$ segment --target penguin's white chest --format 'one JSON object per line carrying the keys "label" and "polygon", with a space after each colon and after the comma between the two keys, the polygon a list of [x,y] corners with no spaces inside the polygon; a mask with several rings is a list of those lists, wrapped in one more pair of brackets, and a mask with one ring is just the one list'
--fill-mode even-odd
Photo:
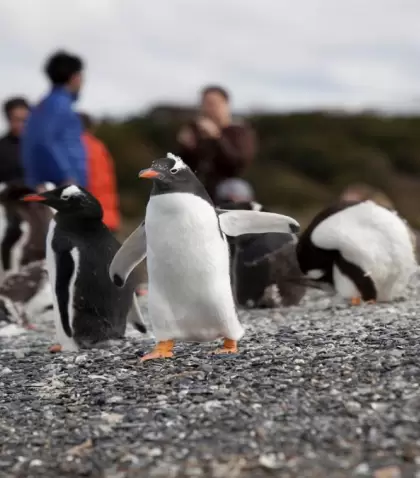
{"label": "penguin's white chest", "polygon": [[227,337],[237,341],[243,334],[243,330],[238,321],[231,288],[228,245],[220,231],[217,217],[213,207],[202,199],[192,194],[180,193],[174,193],[151,197],[147,207],[145,224],[147,240],[147,259],[149,278],[149,311],[154,333],[157,340],[179,339],[184,340],[207,341],[222,337]]}

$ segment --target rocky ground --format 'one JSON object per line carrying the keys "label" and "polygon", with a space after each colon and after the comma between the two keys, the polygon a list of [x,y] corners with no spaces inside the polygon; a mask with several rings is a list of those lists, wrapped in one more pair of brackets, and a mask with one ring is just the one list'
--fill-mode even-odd
{"label": "rocky ground", "polygon": [[370,477],[381,478],[420,477],[420,461],[420,363],[419,278],[416,278],[407,300],[393,304],[350,307],[319,292],[312,292],[299,307],[241,314],[248,333],[240,345],[240,355],[230,358],[215,358],[208,353],[219,344],[178,344],[175,359],[140,364],[138,358],[153,344],[151,339],[145,340],[133,331],[124,343],[82,354],[51,355],[46,351],[53,337],[50,317],[38,323],[38,330],[0,339],[0,477],[93,477],[98,478],[253,477]]}

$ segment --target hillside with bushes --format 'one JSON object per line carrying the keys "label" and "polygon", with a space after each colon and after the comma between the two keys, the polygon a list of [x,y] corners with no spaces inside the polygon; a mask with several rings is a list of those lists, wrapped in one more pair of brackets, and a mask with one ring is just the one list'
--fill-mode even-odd
{"label": "hillside with bushes", "polygon": [[[256,130],[259,140],[259,152],[254,164],[246,175],[256,190],[258,199],[271,208],[295,215],[304,221],[325,204],[334,199],[344,187],[353,182],[363,182],[381,189],[393,200],[398,210],[416,227],[420,227],[420,212],[418,206],[420,202],[420,117],[391,117],[369,112],[361,114],[351,114],[331,112],[313,112],[309,113],[275,114],[257,114],[246,117]],[[144,114],[121,120],[105,118],[98,123],[97,134],[106,143],[115,159],[123,213],[129,220],[142,214],[150,189],[150,184],[137,178],[138,171],[143,167],[147,167],[153,159],[172,150],[176,133],[181,124],[194,113],[190,108],[159,106]]]}

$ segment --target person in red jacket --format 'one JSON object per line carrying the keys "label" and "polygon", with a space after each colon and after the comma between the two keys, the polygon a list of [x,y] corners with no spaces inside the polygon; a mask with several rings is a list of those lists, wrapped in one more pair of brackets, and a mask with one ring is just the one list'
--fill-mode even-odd
{"label": "person in red jacket", "polygon": [[84,129],[82,136],[87,155],[87,188],[90,193],[96,197],[102,206],[104,214],[103,221],[108,228],[114,233],[117,233],[120,227],[120,220],[119,204],[115,173],[113,161],[111,156],[105,145],[97,138],[93,135],[93,122],[89,115],[80,112],[80,116]]}

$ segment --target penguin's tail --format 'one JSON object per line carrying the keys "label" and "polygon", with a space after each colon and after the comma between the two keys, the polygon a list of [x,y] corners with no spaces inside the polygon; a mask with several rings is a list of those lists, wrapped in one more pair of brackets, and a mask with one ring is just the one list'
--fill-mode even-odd
{"label": "penguin's tail", "polygon": [[141,333],[146,334],[147,330],[137,299],[137,296],[134,292],[132,306],[128,314],[127,318],[134,328]]}

